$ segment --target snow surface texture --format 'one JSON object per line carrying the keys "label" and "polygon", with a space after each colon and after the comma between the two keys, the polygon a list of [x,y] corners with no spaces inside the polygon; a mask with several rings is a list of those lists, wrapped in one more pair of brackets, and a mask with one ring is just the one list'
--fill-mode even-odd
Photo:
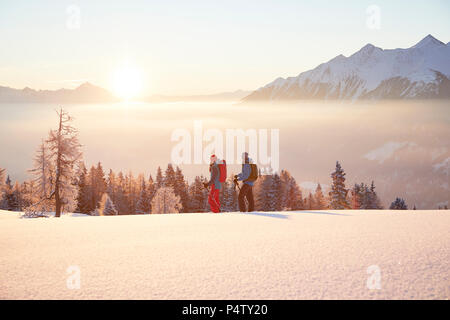
{"label": "snow surface texture", "polygon": [[260,100],[302,99],[373,99],[422,98],[448,98],[448,83],[450,75],[450,46],[429,35],[410,48],[404,49],[382,49],[371,44],[368,44],[352,55],[348,57],[340,55],[325,63],[321,64],[314,69],[301,73],[297,77],[279,78],[254,92],[244,99],[245,101]]}
{"label": "snow surface texture", "polygon": [[[92,217],[81,219],[75,217],[55,218],[17,219],[17,213],[0,212],[0,251],[0,299],[278,299],[448,299],[450,295],[450,227],[450,211],[387,211],[316,211],[268,213],[178,214],[130,216]],[[67,282],[78,267],[80,272],[80,289],[68,289]],[[375,289],[378,278],[380,289]]]}

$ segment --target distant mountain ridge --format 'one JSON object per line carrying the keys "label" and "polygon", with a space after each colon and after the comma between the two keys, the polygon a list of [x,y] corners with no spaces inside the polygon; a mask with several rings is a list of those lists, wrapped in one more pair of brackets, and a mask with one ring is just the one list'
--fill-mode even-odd
{"label": "distant mountain ridge", "polygon": [[[74,89],[42,90],[35,90],[27,87],[23,89],[16,89],[4,86],[0,86],[0,103],[44,103],[48,102],[61,103],[97,103],[116,102],[121,101],[107,90],[87,82]],[[188,95],[182,96],[154,95],[150,97],[136,100],[154,103],[171,102],[177,102],[228,101],[238,101],[249,95],[252,91],[236,90],[237,91],[205,95]]]}
{"label": "distant mountain ridge", "polygon": [[224,92],[215,94],[199,95],[172,96],[164,95],[154,95],[145,99],[145,101],[150,102],[186,102],[191,101],[191,102],[214,101],[238,101],[245,97],[249,95],[252,91],[237,90],[232,92]]}
{"label": "distant mountain ridge", "polygon": [[347,58],[341,54],[327,62],[322,64],[311,70],[300,73],[297,77],[279,78],[253,92],[242,100],[245,102],[282,100],[323,99],[345,100],[368,99],[450,99],[450,42],[446,44],[436,39],[432,35],[428,35],[414,46],[406,49],[382,49],[371,44],[368,44]]}
{"label": "distant mountain ridge", "polygon": [[100,87],[93,85],[88,82],[86,82],[74,89],[44,90],[35,90],[27,87],[23,89],[16,89],[0,86],[0,102],[27,103],[43,103],[47,102],[64,103],[88,103],[111,102],[119,101],[118,99],[112,95],[109,91]]}

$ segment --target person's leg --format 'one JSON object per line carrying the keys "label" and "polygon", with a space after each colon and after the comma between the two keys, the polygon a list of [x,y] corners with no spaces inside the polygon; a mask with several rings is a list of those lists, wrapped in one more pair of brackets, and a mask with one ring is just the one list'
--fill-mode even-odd
{"label": "person's leg", "polygon": [[245,199],[244,201],[245,193],[245,184],[243,184],[242,188],[240,190],[238,198],[239,208],[240,212],[245,212],[246,210]]}
{"label": "person's leg", "polygon": [[212,212],[216,213],[219,212],[218,202],[216,200],[216,194],[219,194],[215,191],[220,191],[215,189],[214,185],[212,185],[208,196],[208,202],[210,206]]}
{"label": "person's leg", "polygon": [[239,203],[240,211],[242,212],[246,212],[247,210],[245,202],[245,200],[248,190],[248,185],[244,183],[241,188],[241,190],[239,194]]}
{"label": "person's leg", "polygon": [[248,190],[246,194],[246,196],[248,203],[248,212],[250,212],[254,211],[254,199],[252,190],[253,188],[252,186],[248,186]]}
{"label": "person's leg", "polygon": [[216,204],[217,208],[216,206],[216,213],[219,213],[220,211],[220,199],[219,194],[220,196],[220,191],[219,189],[215,189],[214,197]]}

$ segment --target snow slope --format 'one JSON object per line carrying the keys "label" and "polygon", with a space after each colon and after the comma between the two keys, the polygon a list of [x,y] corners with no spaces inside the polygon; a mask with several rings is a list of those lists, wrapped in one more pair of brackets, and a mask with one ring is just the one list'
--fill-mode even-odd
{"label": "snow slope", "polygon": [[[450,295],[450,210],[442,211],[332,211],[263,213],[185,214],[75,218],[19,219],[8,218],[0,220],[0,299],[212,299],[408,299],[448,299]],[[80,289],[67,289],[67,280],[74,267],[80,270]],[[368,289],[369,272],[380,271],[380,289]],[[0,216],[9,215],[3,211]]]}
{"label": "snow slope", "polygon": [[321,64],[314,69],[301,73],[297,77],[279,78],[254,92],[243,100],[246,101],[300,99],[388,99],[411,98],[450,98],[450,46],[428,35],[417,44],[407,49],[382,49],[371,44],[367,44],[357,52],[348,57],[340,55],[325,63]]}

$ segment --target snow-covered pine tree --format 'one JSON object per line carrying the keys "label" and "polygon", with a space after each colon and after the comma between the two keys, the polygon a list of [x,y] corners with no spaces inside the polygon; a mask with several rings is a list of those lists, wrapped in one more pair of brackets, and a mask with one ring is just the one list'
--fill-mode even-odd
{"label": "snow-covered pine tree", "polygon": [[55,176],[53,184],[53,191],[51,195],[55,200],[55,217],[60,217],[64,205],[70,205],[74,202],[76,195],[76,187],[73,182],[74,178],[74,169],[81,156],[80,148],[81,146],[78,141],[78,137],[77,130],[71,125],[72,119],[68,113],[61,108],[59,112],[57,112],[59,120],[58,123],[58,129],[50,131],[49,136],[46,142],[50,151],[50,157],[55,169]]}
{"label": "snow-covered pine tree", "polygon": [[330,205],[331,209],[345,209],[349,208],[349,204],[347,200],[347,195],[348,191],[345,187],[345,175],[346,175],[339,162],[337,160],[335,171],[331,174],[332,180],[331,190],[329,194],[330,196]]}
{"label": "snow-covered pine tree", "polygon": [[152,201],[152,214],[178,213],[181,208],[181,202],[179,196],[176,196],[173,189],[170,187],[162,187],[157,190],[155,195]]}
{"label": "snow-covered pine tree", "polygon": [[318,210],[323,210],[327,208],[327,205],[326,200],[323,194],[321,186],[319,182],[318,184],[315,191],[314,197],[315,209]]}
{"label": "snow-covered pine tree", "polygon": [[188,196],[188,185],[185,180],[181,169],[177,166],[176,169],[174,177],[174,188],[175,194],[179,196],[182,204],[182,207],[180,212],[188,212],[188,203],[189,205]]}
{"label": "snow-covered pine tree", "polygon": [[106,215],[117,215],[118,213],[118,211],[116,209],[114,204],[107,193],[104,193],[102,196],[99,207],[97,210],[99,215],[105,216]]}
{"label": "snow-covered pine tree", "polygon": [[279,175],[277,173],[269,175],[264,175],[263,177],[261,186],[258,189],[257,200],[260,204],[258,210],[269,211],[278,211],[282,210],[282,203],[281,199],[282,195],[282,183]]}
{"label": "snow-covered pine tree", "polygon": [[206,180],[204,177],[196,176],[189,188],[189,212],[206,212],[206,207],[208,192],[206,188],[204,188],[203,184]]}
{"label": "snow-covered pine tree", "polygon": [[389,209],[394,210],[407,210],[408,208],[406,204],[404,199],[400,198],[397,197],[394,202],[392,202]]}

